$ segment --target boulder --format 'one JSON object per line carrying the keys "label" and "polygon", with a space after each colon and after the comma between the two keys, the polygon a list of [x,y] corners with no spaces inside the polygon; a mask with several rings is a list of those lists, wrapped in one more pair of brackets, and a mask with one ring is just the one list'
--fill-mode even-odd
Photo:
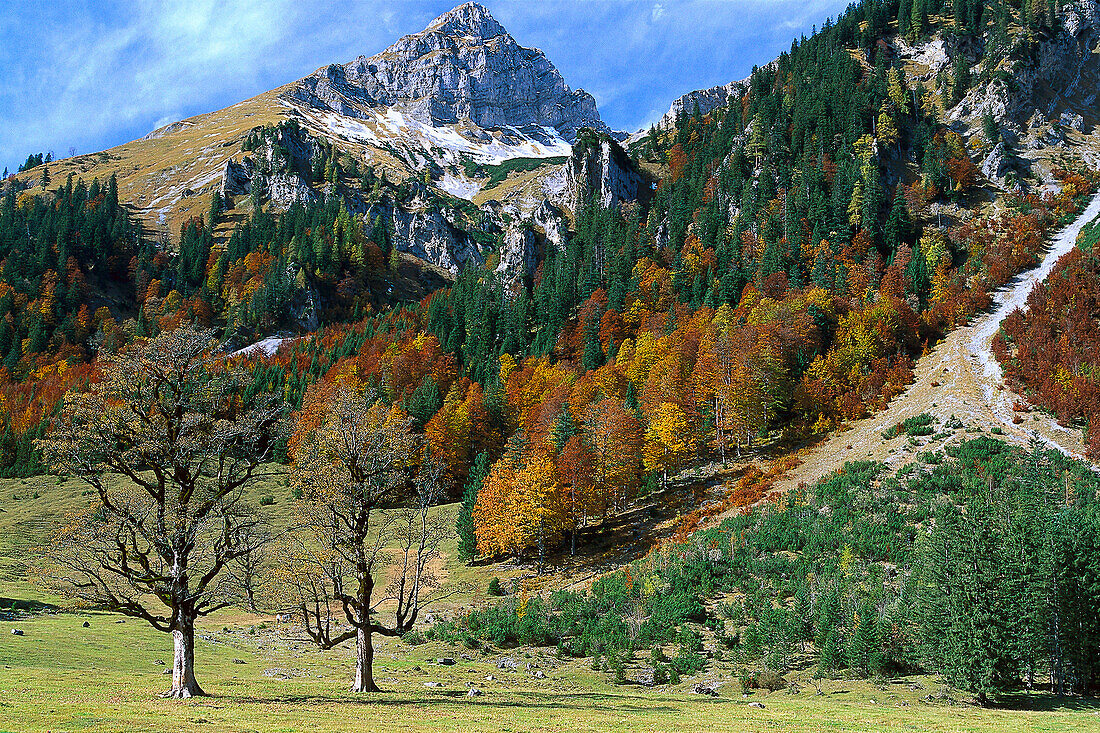
{"label": "boulder", "polygon": [[1070,110],[1067,110],[1062,112],[1059,118],[1059,123],[1064,127],[1080,132],[1084,131],[1084,120],[1083,116]]}

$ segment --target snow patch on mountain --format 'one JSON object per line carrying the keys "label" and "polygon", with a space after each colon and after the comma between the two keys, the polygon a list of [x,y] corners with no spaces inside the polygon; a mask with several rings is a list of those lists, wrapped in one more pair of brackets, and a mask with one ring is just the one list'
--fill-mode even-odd
{"label": "snow patch on mountain", "polygon": [[472,128],[465,134],[457,125],[431,125],[402,112],[394,107],[373,110],[367,119],[353,118],[329,111],[315,110],[305,106],[284,102],[317,131],[352,142],[375,148],[386,148],[408,161],[423,166],[430,160],[442,167],[461,164],[465,160],[484,165],[496,165],[513,158],[543,158],[569,156],[572,145],[553,128],[543,126],[509,127],[487,130]]}
{"label": "snow patch on mountain", "polygon": [[481,190],[481,185],[475,181],[458,174],[447,172],[440,180],[436,182],[437,187],[455,197],[470,200]]}

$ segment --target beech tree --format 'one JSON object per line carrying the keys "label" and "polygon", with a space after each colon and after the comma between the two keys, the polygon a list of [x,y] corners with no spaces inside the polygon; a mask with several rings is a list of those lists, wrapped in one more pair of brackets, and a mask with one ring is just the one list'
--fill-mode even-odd
{"label": "beech tree", "polygon": [[101,380],[69,395],[48,437],[36,443],[55,472],[75,476],[93,488],[97,499],[63,526],[50,544],[43,578],[64,596],[143,620],[159,631],[173,634],[175,648],[171,689],[165,696],[183,698],[204,694],[195,676],[194,622],[232,602],[235,586],[230,569],[264,540],[260,519],[242,498],[248,486],[265,475],[262,466],[271,453],[271,438],[280,423],[281,409],[270,395],[257,395],[245,407],[238,396],[248,380],[215,353],[214,332],[188,325],[133,345],[100,362]]}
{"label": "beech tree", "polygon": [[[402,503],[412,478],[411,467],[421,440],[411,431],[412,421],[398,406],[388,406],[374,394],[345,385],[327,385],[309,390],[293,440],[291,482],[303,491],[301,533],[284,569],[288,589],[301,613],[308,636],[325,650],[354,639],[356,644],[356,665],[352,692],[379,692],[373,677],[373,633],[396,637],[410,630],[426,602],[444,597],[424,598],[424,594],[440,587],[428,564],[440,557],[439,546],[448,528],[430,508],[442,494],[443,463],[427,458],[413,482],[417,491],[411,502]],[[393,623],[385,626],[377,618],[382,607],[393,612]],[[343,629],[337,618],[342,615],[348,626]]]}
{"label": "beech tree", "polygon": [[647,469],[661,474],[663,487],[667,485],[668,474],[678,468],[694,451],[693,437],[688,429],[686,418],[683,409],[678,405],[666,402],[658,406],[646,431],[643,449],[643,462]]}

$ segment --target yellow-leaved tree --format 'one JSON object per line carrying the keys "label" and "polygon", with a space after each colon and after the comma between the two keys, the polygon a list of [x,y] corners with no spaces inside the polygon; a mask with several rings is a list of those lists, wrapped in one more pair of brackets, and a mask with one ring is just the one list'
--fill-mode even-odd
{"label": "yellow-leaved tree", "polygon": [[518,555],[530,547],[537,547],[540,572],[545,558],[547,547],[560,542],[571,515],[569,497],[557,480],[557,472],[552,458],[540,449],[524,454],[521,437],[513,442],[504,456],[494,464],[479,493],[473,515],[479,553],[487,555],[508,553]]}
{"label": "yellow-leaved tree", "polygon": [[662,487],[666,486],[669,472],[675,470],[695,452],[694,437],[688,429],[687,418],[682,408],[675,403],[665,402],[659,405],[652,415],[645,433],[643,456],[644,465],[648,470],[660,472],[662,477]]}

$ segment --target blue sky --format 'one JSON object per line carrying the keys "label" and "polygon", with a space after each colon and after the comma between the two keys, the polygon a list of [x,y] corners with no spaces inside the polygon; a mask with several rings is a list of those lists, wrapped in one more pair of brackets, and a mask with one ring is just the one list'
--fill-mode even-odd
{"label": "blue sky", "polygon": [[[301,77],[324,65],[378,52],[401,36],[421,30],[435,17],[458,4],[458,0],[133,0],[124,3],[112,0],[8,0],[0,10],[0,166],[14,170],[31,152],[52,151],[56,157],[93,152],[126,142],[170,121],[218,109]],[[634,131],[660,118],[673,99],[688,91],[746,77],[754,64],[764,64],[848,4],[840,0],[482,0],[521,45],[541,48],[573,87],[591,91],[606,122],[615,129]]]}

